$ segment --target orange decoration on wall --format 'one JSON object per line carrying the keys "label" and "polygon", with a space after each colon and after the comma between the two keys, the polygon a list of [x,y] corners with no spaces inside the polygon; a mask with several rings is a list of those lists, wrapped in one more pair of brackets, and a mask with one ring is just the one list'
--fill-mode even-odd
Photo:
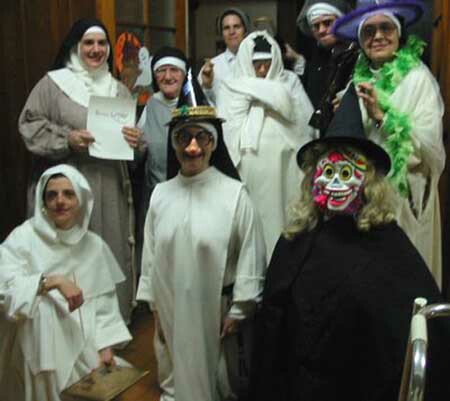
{"label": "orange decoration on wall", "polygon": [[141,47],[141,43],[134,33],[127,32],[123,32],[118,38],[116,42],[115,49],[115,62],[118,72],[121,73],[125,65],[133,64],[138,65],[138,52]]}
{"label": "orange decoration on wall", "polygon": [[139,51],[143,48],[140,41],[134,33],[127,32],[123,32],[117,39],[115,47],[115,63],[120,79],[127,87],[136,99],[137,97],[138,105],[145,105],[151,95],[150,90],[150,86],[136,86],[140,83],[137,82],[138,78],[142,71],[141,71],[140,66]]}

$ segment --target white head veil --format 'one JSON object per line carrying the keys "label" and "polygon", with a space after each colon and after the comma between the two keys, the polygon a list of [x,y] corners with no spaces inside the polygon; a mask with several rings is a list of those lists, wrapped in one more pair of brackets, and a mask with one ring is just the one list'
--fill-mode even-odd
{"label": "white head veil", "polygon": [[[69,60],[66,62],[66,68],[51,71],[47,74],[67,96],[77,103],[88,108],[90,96],[96,96],[115,97],[118,92],[117,82],[109,70],[109,66],[107,61],[110,50],[109,43],[107,47],[107,53],[103,64],[96,69],[89,69],[81,59],[80,47],[81,41],[71,49]],[[86,31],[83,36],[89,33],[101,33],[106,34],[102,28],[97,26],[93,26]]]}
{"label": "white head veil", "polygon": [[[41,297],[35,295],[41,275],[62,274],[81,288],[86,304],[91,299],[114,291],[117,284],[125,278],[109,248],[99,236],[87,230],[93,206],[93,198],[91,190],[85,178],[73,167],[66,165],[58,165],[45,171],[39,181],[36,192],[35,216],[16,228],[0,246],[0,282],[8,282],[22,291],[20,301],[29,293],[33,301],[25,300],[20,308],[23,314],[28,313],[33,319],[25,319],[21,324],[20,338],[23,352],[33,374],[49,370],[54,371],[58,388],[64,388],[68,381],[75,362],[84,346],[87,339],[80,325],[74,323],[81,315],[88,316],[92,308],[84,309],[85,305],[79,310],[84,311],[75,315],[69,312],[67,302],[59,291],[54,290]],[[71,230],[59,230],[43,211],[44,204],[43,197],[44,189],[50,177],[55,174],[62,174],[70,180],[77,196],[80,206],[79,220]],[[71,332],[71,336],[61,336],[62,331]],[[60,358],[63,351],[65,358]],[[90,337],[88,341],[96,341]]]}
{"label": "white head veil", "polygon": [[245,38],[241,43],[237,54],[235,67],[234,68],[234,76],[239,78],[246,77],[257,77],[253,65],[253,56],[255,44],[254,39],[258,36],[263,36],[271,45],[271,66],[265,79],[280,80],[284,69],[282,58],[281,51],[276,41],[265,31],[254,31]]}
{"label": "white head veil", "polygon": [[[80,172],[70,165],[61,164],[46,170],[39,179],[36,189],[35,200],[35,209],[33,223],[35,230],[48,239],[52,241],[60,241],[69,244],[77,244],[87,232],[92,212],[94,199],[91,189],[86,179]],[[44,198],[44,189],[52,175],[61,174],[68,178],[73,187],[79,202],[80,210],[77,222],[74,227],[68,230],[61,230],[57,229],[53,221],[49,219],[45,211]]]}

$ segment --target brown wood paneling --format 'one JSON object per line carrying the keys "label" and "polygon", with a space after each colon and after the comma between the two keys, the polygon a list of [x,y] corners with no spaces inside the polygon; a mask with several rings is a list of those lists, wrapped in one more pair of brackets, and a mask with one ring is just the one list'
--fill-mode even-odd
{"label": "brown wood paneling", "polygon": [[[450,3],[446,0],[435,0],[434,9],[434,15],[437,26],[434,29],[432,45],[432,69],[439,82],[447,111],[450,105],[450,61],[448,56],[450,49]],[[446,132],[450,132],[450,113],[446,113],[444,120],[444,124]]]}
{"label": "brown wood paneling", "polygon": [[31,87],[42,77],[54,60],[57,51],[62,40],[61,34],[58,28],[59,24],[59,18],[58,14],[62,12],[62,10],[57,14],[59,2],[50,0],[42,0],[38,2],[34,1],[25,1],[24,15],[23,24],[25,44],[25,54],[28,60],[33,60],[33,68],[28,69]]}
{"label": "brown wood paneling", "polygon": [[96,14],[98,18],[102,20],[105,25],[107,29],[112,43],[114,44],[116,40],[116,33],[115,0],[96,0]]}
{"label": "brown wood paneling", "polygon": [[[450,154],[450,113],[448,112],[450,109],[450,62],[449,58],[450,46],[450,3],[446,0],[434,0],[434,17],[436,24],[433,34],[432,43],[431,68],[439,83],[444,101],[446,111],[444,117],[444,144],[446,148],[447,158]],[[443,256],[443,290],[447,299],[450,299],[450,249],[448,245],[450,238],[450,167],[448,162],[440,180],[439,189],[440,193],[443,236],[442,240]]]}
{"label": "brown wood paneling", "polygon": [[[143,23],[147,26],[149,25],[150,21],[150,12],[149,1],[145,0],[142,5]],[[150,43],[151,37],[149,28],[144,30],[143,45],[150,49]]]}
{"label": "brown wood paneling", "polygon": [[9,0],[2,3],[2,10],[0,14],[0,54],[3,61],[0,68],[1,77],[0,84],[0,116],[3,126],[0,142],[0,181],[2,188],[0,199],[0,241],[4,238],[14,226],[18,224],[24,216],[25,208],[25,191],[27,183],[29,164],[29,157],[22,143],[18,138],[17,127],[17,117],[21,109],[23,100],[27,93],[28,69],[26,65],[28,61],[24,54],[25,45],[22,20],[24,0],[20,1]]}
{"label": "brown wood paneling", "polygon": [[299,7],[296,0],[282,0],[284,1],[278,1],[277,25],[278,34],[284,41],[286,43],[290,44],[294,48],[296,48],[296,19],[300,8]]}
{"label": "brown wood paneling", "polygon": [[175,41],[176,47],[182,50],[189,57],[186,40],[187,36],[186,16],[187,6],[187,0],[176,0],[176,13],[175,17],[176,31],[175,35],[176,35]]}
{"label": "brown wood paneling", "polygon": [[[69,10],[70,20],[67,26],[68,28],[77,20],[81,18],[89,17],[93,17],[97,16],[96,0],[64,0],[67,4],[66,8]],[[109,3],[113,4],[114,0],[109,0]]]}
{"label": "brown wood paneling", "polygon": [[29,93],[37,81],[43,76],[50,66],[64,37],[76,19],[96,15],[96,0],[41,0],[37,1],[21,0],[3,0],[0,12],[0,55],[2,55],[0,89],[0,115],[3,125],[2,133],[0,137],[0,183],[2,187],[0,194],[0,242],[4,239],[9,232],[26,218],[26,192],[31,158],[24,146],[17,129],[18,117]]}
{"label": "brown wood paneling", "polygon": [[68,32],[74,22],[81,18],[88,17],[92,17],[96,16],[96,4],[95,0],[61,0],[57,1],[53,1],[52,6],[53,15],[52,16],[53,27],[56,34],[56,43],[57,49],[62,40]]}

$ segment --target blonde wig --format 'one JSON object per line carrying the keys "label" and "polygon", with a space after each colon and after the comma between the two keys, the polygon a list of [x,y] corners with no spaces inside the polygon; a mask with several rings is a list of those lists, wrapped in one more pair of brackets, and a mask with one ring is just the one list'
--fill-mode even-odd
{"label": "blonde wig", "polygon": [[[283,232],[284,238],[291,239],[304,231],[312,231],[319,221],[322,217],[323,213],[315,203],[312,194],[313,177],[316,171],[317,162],[327,153],[332,149],[342,153],[347,153],[350,151],[358,153],[362,152],[349,146],[329,146],[318,143],[309,150],[304,156],[304,165],[301,167],[305,174],[301,184],[300,192],[301,194],[300,199],[292,204],[289,211],[290,218],[290,222]],[[356,222],[357,226],[360,231],[368,231],[373,227],[384,225],[394,220],[393,196],[393,191],[391,186],[383,174],[377,172],[372,162],[368,159],[368,170],[367,168],[364,189],[364,205],[356,218]]]}

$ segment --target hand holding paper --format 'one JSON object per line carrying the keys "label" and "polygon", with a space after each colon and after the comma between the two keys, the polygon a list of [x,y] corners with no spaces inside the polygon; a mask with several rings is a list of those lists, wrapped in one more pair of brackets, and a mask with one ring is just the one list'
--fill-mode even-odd
{"label": "hand holding paper", "polygon": [[69,133],[69,137],[68,139],[70,147],[75,151],[80,152],[86,151],[92,142],[96,141],[89,131],[85,130],[74,130]]}
{"label": "hand holding paper", "polygon": [[133,148],[137,148],[140,142],[140,140],[143,135],[143,133],[141,129],[134,127],[123,127],[122,130],[123,135],[129,146]]}

